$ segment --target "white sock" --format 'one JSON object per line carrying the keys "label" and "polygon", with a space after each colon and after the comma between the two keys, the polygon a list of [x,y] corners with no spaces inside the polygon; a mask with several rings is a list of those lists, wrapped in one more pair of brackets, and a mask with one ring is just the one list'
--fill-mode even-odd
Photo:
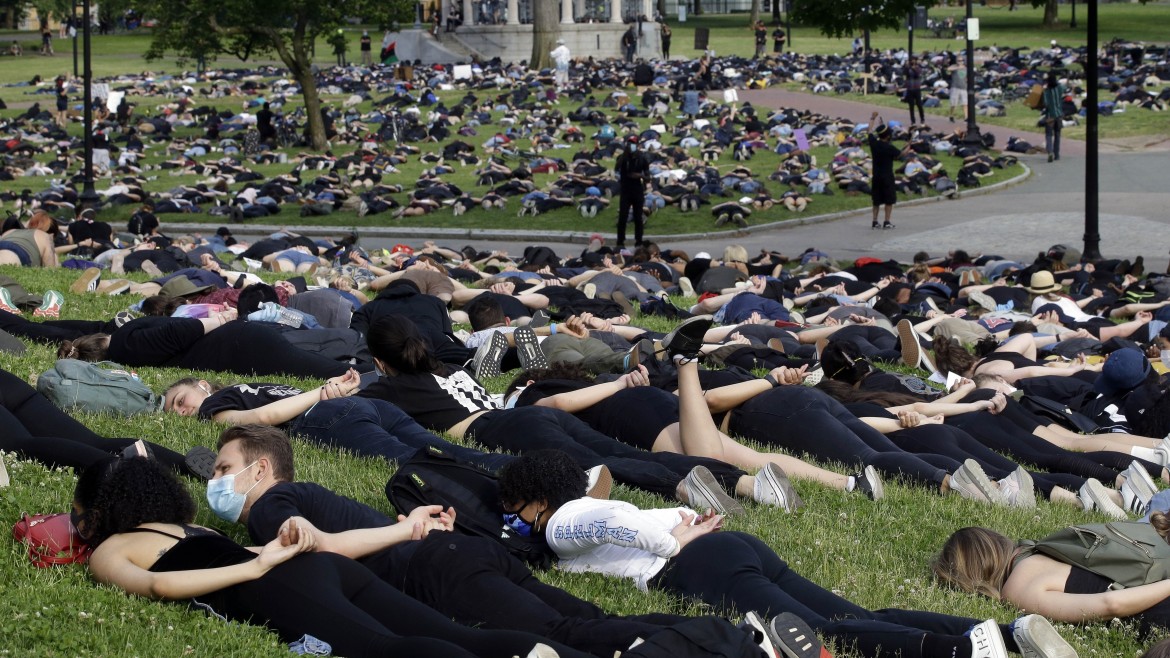
{"label": "white sock", "polygon": [[1158,464],[1163,463],[1162,455],[1156,450],[1152,448],[1145,448],[1138,446],[1131,448],[1130,454],[1135,457]]}

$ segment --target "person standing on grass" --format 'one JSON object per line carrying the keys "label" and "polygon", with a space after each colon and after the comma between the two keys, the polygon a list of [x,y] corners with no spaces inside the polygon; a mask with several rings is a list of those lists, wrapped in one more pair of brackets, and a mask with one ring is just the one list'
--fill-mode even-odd
{"label": "person standing on grass", "polygon": [[784,46],[787,40],[787,36],[783,26],[777,25],[772,33],[773,45],[773,51],[778,55],[782,54]]}
{"label": "person standing on grass", "polygon": [[54,54],[52,43],[52,32],[47,24],[43,26],[41,31],[42,43],[40,54],[48,56],[53,56]]}
{"label": "person standing on grass", "polygon": [[614,171],[619,177],[620,191],[619,215],[617,221],[617,245],[619,249],[624,247],[627,221],[632,221],[634,225],[635,245],[640,246],[643,242],[643,208],[645,200],[645,181],[649,165],[645,155],[639,152],[638,137],[630,136],[626,141],[625,148],[622,154],[618,156]]}
{"label": "person standing on grass", "polygon": [[372,66],[372,55],[371,53],[372,41],[367,29],[363,31],[360,41],[361,62],[362,66]]}
{"label": "person standing on grass", "polygon": [[1049,162],[1060,159],[1060,146],[1063,117],[1064,117],[1063,102],[1066,90],[1059,82],[1055,71],[1051,70],[1047,74],[1046,85],[1042,95],[1042,115],[1045,131],[1046,150]]}
{"label": "person standing on grass", "polygon": [[563,38],[556,41],[557,47],[549,53],[555,65],[554,79],[556,88],[558,92],[563,91],[568,85],[569,71],[571,60],[571,53]]}
{"label": "person standing on grass", "polygon": [[[896,203],[896,194],[894,168],[894,162],[904,153],[890,143],[892,131],[883,120],[869,132],[868,141],[871,151],[872,170],[870,184],[873,204],[872,229],[891,229],[895,227],[891,220],[893,208]],[[879,209],[884,206],[884,223],[878,224]],[[871,116],[870,125],[881,118],[875,111]]]}
{"label": "person standing on grass", "polygon": [[671,28],[664,21],[661,25],[661,42],[662,56],[664,60],[670,60],[670,51],[672,36]]}
{"label": "person standing on grass", "polygon": [[755,51],[753,59],[761,59],[764,55],[767,39],[767,32],[766,27],[763,22],[758,20],[751,28],[754,32],[755,46]]}

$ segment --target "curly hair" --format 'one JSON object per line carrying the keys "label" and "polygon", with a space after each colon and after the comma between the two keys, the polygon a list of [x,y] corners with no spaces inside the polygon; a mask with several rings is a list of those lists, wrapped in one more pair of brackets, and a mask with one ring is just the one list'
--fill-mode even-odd
{"label": "curly hair", "polygon": [[554,362],[548,367],[521,371],[506,388],[505,396],[509,395],[516,390],[530,381],[535,382],[554,379],[586,382],[593,383],[596,377],[587,369],[578,363]]}
{"label": "curly hair", "polygon": [[524,503],[544,501],[553,509],[584,496],[587,485],[587,476],[580,466],[565,452],[551,449],[527,452],[504,466],[498,474],[500,501],[510,510]]}
{"label": "curly hair", "polygon": [[84,519],[90,544],[96,546],[109,537],[150,522],[180,524],[192,522],[196,511],[195,504],[187,490],[169,470],[157,461],[141,457],[129,458],[112,458],[93,463],[81,473],[74,494],[74,502]]}

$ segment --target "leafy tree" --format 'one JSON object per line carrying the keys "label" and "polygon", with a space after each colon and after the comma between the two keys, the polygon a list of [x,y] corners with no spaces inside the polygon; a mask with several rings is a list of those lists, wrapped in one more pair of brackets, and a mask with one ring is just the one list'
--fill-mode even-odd
{"label": "leafy tree", "polygon": [[308,120],[308,133],[312,147],[318,150],[326,148],[326,138],[320,110],[321,106],[312,64],[313,47],[317,37],[342,28],[347,17],[358,16],[370,23],[388,25],[395,20],[412,20],[414,4],[412,0],[182,0],[147,0],[136,5],[148,16],[158,20],[151,45],[146,54],[147,59],[159,59],[172,52],[184,59],[209,60],[220,54],[230,54],[242,60],[273,52],[288,69],[291,76],[300,86]]}
{"label": "leafy tree", "polygon": [[749,21],[753,25],[759,20],[761,11],[761,0],[752,0]]}
{"label": "leafy tree", "polygon": [[[827,36],[837,38],[849,36],[869,30],[874,31],[881,29],[899,29],[904,27],[907,16],[919,5],[932,3],[924,3],[919,0],[884,0],[880,4],[870,0],[792,0],[793,13],[792,18],[801,24],[816,27]],[[1046,0],[1032,0],[1040,3]]]}

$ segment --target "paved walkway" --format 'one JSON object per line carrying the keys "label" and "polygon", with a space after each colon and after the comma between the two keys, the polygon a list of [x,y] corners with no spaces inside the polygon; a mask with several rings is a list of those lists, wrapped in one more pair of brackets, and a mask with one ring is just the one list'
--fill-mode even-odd
{"label": "paved walkway", "polygon": [[[672,241],[667,245],[693,252],[704,250],[719,253],[726,244],[739,243],[755,254],[761,249],[776,249],[793,256],[808,247],[816,247],[842,259],[866,255],[907,260],[920,249],[935,255],[960,247],[971,253],[995,253],[1009,258],[1030,259],[1053,244],[1062,243],[1079,248],[1083,247],[1085,144],[1066,139],[1062,161],[1047,164],[1044,156],[1021,156],[1033,173],[1022,183],[991,194],[968,194],[957,200],[897,207],[894,214],[895,230],[871,231],[868,209],[828,222],[755,230],[745,236],[724,235]],[[1129,154],[1103,144],[1099,159],[1101,252],[1108,257],[1145,256],[1148,270],[1166,270],[1170,239],[1170,153],[1161,149]],[[763,107],[797,107],[865,121],[874,109],[891,110],[840,98],[771,89],[741,92],[741,99]],[[580,245],[554,244],[572,240],[571,234],[541,235],[519,230],[514,236],[474,239],[464,233],[435,237],[438,242],[457,248],[469,243],[519,254],[525,246],[538,242],[553,244],[559,253],[579,253]],[[391,229],[384,231],[363,230],[363,244],[374,249],[400,242],[422,242],[418,234],[402,235]],[[990,127],[1000,145],[1006,143],[1008,130]],[[1014,133],[1031,141],[1043,142],[1043,135]]]}

